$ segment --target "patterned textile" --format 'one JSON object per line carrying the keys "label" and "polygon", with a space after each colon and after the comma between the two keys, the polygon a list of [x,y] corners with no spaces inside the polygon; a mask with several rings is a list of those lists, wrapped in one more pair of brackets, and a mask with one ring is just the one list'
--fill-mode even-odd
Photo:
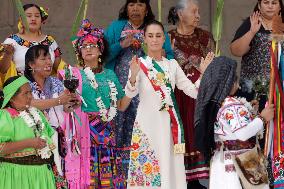
{"label": "patterned textile", "polygon": [[52,165],[51,165],[54,176],[55,181],[56,189],[68,189],[68,184],[66,178],[60,175],[59,174],[56,166],[54,162]]}
{"label": "patterned textile", "polygon": [[155,152],[151,148],[147,137],[142,131],[139,127],[139,123],[135,122],[133,130],[132,143],[132,147],[133,149],[130,154],[131,162],[130,160],[129,171],[129,177],[128,181],[132,187],[137,186],[143,187],[144,186],[148,186],[146,187],[153,186],[160,187],[161,185],[161,178],[159,162],[157,158],[156,157]]}
{"label": "patterned textile", "polygon": [[111,122],[107,123],[103,123],[98,117],[98,113],[89,113],[89,121],[91,140],[91,158],[90,165],[91,179],[90,188],[101,189],[122,189],[126,188],[126,180],[124,175],[122,172],[122,162],[121,157],[117,156],[117,152],[118,150],[115,146],[115,137],[113,131],[113,123]]}
{"label": "patterned textile", "polygon": [[[234,133],[238,130],[246,126],[253,120],[253,116],[243,104],[235,98],[231,97],[232,98],[226,98],[222,106],[219,111],[217,116],[217,120],[220,122],[216,122],[214,126],[214,133],[218,135],[222,135],[225,136],[231,132]],[[226,125],[230,125],[231,126],[230,131],[227,131],[225,127]]]}
{"label": "patterned textile", "polygon": [[32,92],[40,98],[43,97],[47,99],[52,98],[53,94],[59,94],[64,91],[64,87],[61,81],[58,79],[54,77],[47,77],[45,81],[43,90],[41,90],[38,86],[36,82],[31,82],[30,85],[32,89]]}
{"label": "patterned textile", "polygon": [[[169,34],[173,40],[175,39],[174,49],[175,59],[176,59],[186,75],[193,83],[200,77],[200,73],[197,69],[200,63],[201,57],[205,57],[209,51],[214,51],[214,41],[211,34],[208,32],[197,27],[192,35],[182,35],[178,33],[176,29],[170,31]],[[195,147],[194,142],[194,126],[193,121],[195,105],[195,100],[192,98],[186,95],[180,90],[176,88],[175,90],[175,94],[184,127],[185,139],[186,145],[185,164],[187,180],[189,181],[198,179],[207,178],[209,177],[209,168],[204,159],[202,153],[198,153]]]}
{"label": "patterned textile", "polygon": [[[137,109],[139,102],[139,94],[132,99],[132,100],[126,111],[122,112],[118,111],[118,113],[115,119],[116,129],[116,143],[118,147],[125,148],[129,147],[131,144],[131,138],[132,134],[133,126],[135,120]],[[118,63],[115,67],[115,72],[123,88],[125,87],[128,80],[129,70],[129,63],[134,55],[134,53],[139,57],[143,56],[144,54],[142,47],[134,52],[134,50],[132,46],[123,49],[120,53],[118,57]],[[121,155],[125,157],[127,159],[123,159],[124,165],[125,173],[127,176],[129,157],[129,151],[124,151]],[[121,39],[122,41],[125,37],[128,31],[134,30],[134,29],[130,23],[128,22],[125,26],[121,34]],[[143,29],[143,25],[140,29],[142,34]],[[140,35],[138,32],[136,35]]]}
{"label": "patterned textile", "polygon": [[[64,91],[64,87],[63,84],[58,78],[49,76],[51,77],[47,77],[44,84],[43,89],[42,89],[38,86],[37,82],[30,82],[30,85],[32,90],[32,94],[34,99],[49,99],[56,98]],[[56,106],[48,109],[43,110],[51,125],[55,127],[56,128],[60,126],[62,124],[63,120],[63,106]]]}
{"label": "patterned textile", "polygon": [[[40,44],[50,46],[54,43],[55,40],[54,39],[52,36],[48,35],[40,42],[39,43],[35,42],[32,42],[25,40],[16,34],[13,34],[8,37],[16,41],[20,46],[24,46],[28,48],[29,48],[35,45]],[[59,47],[57,47],[55,51],[54,51],[56,55],[55,57],[57,57],[61,55],[62,53]]]}

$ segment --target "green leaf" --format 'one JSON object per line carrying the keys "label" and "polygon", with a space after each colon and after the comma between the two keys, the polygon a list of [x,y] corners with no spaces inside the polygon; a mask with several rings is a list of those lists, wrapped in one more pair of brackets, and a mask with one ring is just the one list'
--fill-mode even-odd
{"label": "green leaf", "polygon": [[[212,34],[213,32],[213,37],[217,44],[219,44],[218,42],[221,40],[222,32],[223,19],[222,18],[223,14],[224,0],[217,0],[217,2],[216,11],[214,15],[213,25]],[[216,55],[220,54],[219,45],[216,45]]]}
{"label": "green leaf", "polygon": [[71,35],[71,37],[75,35],[76,35],[76,34],[78,30],[82,20],[83,20],[85,7],[84,5],[86,5],[85,2],[87,0],[82,0],[80,6],[76,15],[76,17],[72,26]]}
{"label": "green leaf", "polygon": [[22,20],[22,23],[26,31],[29,31],[29,27],[26,16],[25,12],[23,8],[23,4],[22,4],[21,0],[13,0],[15,6],[18,12],[18,13]]}
{"label": "green leaf", "polygon": [[[87,13],[88,2],[85,1],[87,0],[81,0],[80,6],[77,12],[76,16],[72,25],[72,27],[70,37],[70,41],[73,41],[74,38],[76,38],[76,34],[79,29],[81,22],[84,18],[86,11]],[[70,60],[74,60],[70,64],[74,65],[78,63],[78,60],[72,42],[69,42],[67,47],[69,52]]]}

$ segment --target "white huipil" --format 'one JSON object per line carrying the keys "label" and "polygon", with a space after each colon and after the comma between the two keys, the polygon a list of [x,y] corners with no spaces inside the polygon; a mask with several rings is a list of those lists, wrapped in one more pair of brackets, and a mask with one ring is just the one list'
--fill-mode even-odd
{"label": "white huipil", "polygon": [[[139,93],[140,102],[137,111],[136,120],[134,124],[131,144],[133,148],[130,154],[130,161],[128,175],[128,188],[151,188],[174,189],[184,189],[187,187],[186,180],[184,162],[184,154],[175,154],[173,140],[170,123],[170,114],[166,111],[159,111],[161,107],[161,100],[153,88],[149,80],[141,69],[137,77],[136,85],[137,89],[135,93]],[[199,86],[200,81],[199,79],[195,86],[186,76],[176,61],[163,58],[163,60],[157,63],[169,77],[173,90],[177,85],[177,88],[184,91],[188,95],[194,98],[197,96],[197,85]],[[141,62],[148,68],[150,68],[152,64],[152,60],[150,57],[146,57],[146,59],[140,58]],[[126,94],[131,87],[129,82],[126,87]],[[172,103],[172,99],[168,97],[167,102]]]}
{"label": "white huipil", "polygon": [[[247,107],[237,99],[233,97],[227,97],[224,101],[221,108],[219,109],[214,129],[215,137],[216,142],[220,141],[220,142],[228,140],[238,140],[245,141],[254,136],[256,136],[259,131],[263,130],[263,121],[259,118],[252,118],[251,113]],[[210,170],[210,174],[209,189],[242,189],[242,187],[238,176],[234,168],[232,157],[232,155],[242,153],[247,151],[248,149],[237,150],[233,151],[227,151],[224,147],[224,151],[216,150],[211,160]]]}

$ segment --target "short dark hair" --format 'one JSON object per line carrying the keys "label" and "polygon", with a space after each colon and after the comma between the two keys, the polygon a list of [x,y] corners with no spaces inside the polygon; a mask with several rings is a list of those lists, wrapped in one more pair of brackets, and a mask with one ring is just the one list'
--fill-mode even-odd
{"label": "short dark hair", "polygon": [[[284,22],[284,6],[282,0],[278,0],[280,5],[280,11],[282,19],[282,22]],[[257,4],[255,5],[254,12],[259,11],[260,11],[258,7],[259,3],[260,4],[262,0],[258,0]]]}
{"label": "short dark hair", "polygon": [[152,11],[150,4],[150,0],[127,0],[124,6],[120,9],[119,14],[119,18],[117,19],[122,20],[128,20],[129,18],[127,14],[127,7],[129,3],[136,3],[140,2],[141,3],[145,3],[146,5],[147,10],[147,14],[144,19],[144,23],[155,19],[155,17]]}
{"label": "short dark hair", "polygon": [[164,33],[165,31],[164,27],[162,23],[156,20],[152,20],[148,22],[145,24],[144,31],[144,35],[146,33],[147,29],[150,25],[156,25],[160,26]]}
{"label": "short dark hair", "polygon": [[24,74],[26,78],[32,82],[34,82],[35,81],[32,75],[32,70],[29,64],[34,64],[36,59],[38,59],[42,52],[44,56],[50,55],[49,54],[49,46],[45,45],[38,44],[40,45],[36,45],[29,48],[25,55],[25,67]]}
{"label": "short dark hair", "polygon": [[28,8],[35,7],[37,8],[40,13],[41,19],[43,23],[48,17],[48,16],[44,14],[38,5],[34,4],[25,4],[23,7],[24,11],[28,9]]}

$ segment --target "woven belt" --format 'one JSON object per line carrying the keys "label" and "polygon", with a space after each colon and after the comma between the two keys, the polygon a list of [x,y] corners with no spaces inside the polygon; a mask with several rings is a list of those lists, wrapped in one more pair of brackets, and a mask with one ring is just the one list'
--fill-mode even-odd
{"label": "woven belt", "polygon": [[228,140],[221,142],[216,142],[216,149],[219,150],[220,150],[220,149],[222,145],[223,142],[224,146],[224,151],[228,150],[231,151],[246,149],[251,149],[255,147],[256,143],[256,138],[254,137],[251,138],[246,141],[234,140]]}
{"label": "woven belt", "polygon": [[43,159],[39,156],[35,155],[31,155],[31,156],[20,157],[10,158],[0,157],[0,162],[4,162],[16,164],[23,165],[37,165],[52,164],[53,162],[53,154],[50,158],[46,159]]}

